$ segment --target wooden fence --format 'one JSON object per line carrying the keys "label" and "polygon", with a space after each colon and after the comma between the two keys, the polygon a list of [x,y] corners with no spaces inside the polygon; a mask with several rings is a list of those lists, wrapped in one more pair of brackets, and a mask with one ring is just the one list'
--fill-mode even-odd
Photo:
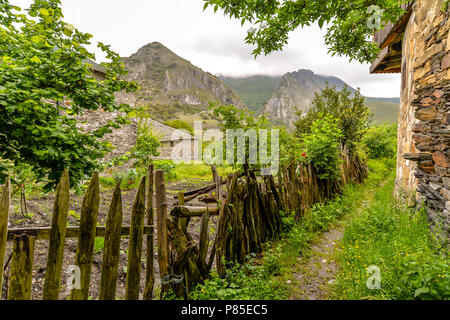
{"label": "wooden fence", "polygon": [[[226,273],[226,262],[243,263],[250,253],[261,253],[265,242],[276,238],[281,234],[282,222],[281,212],[294,214],[299,220],[309,208],[316,203],[327,200],[341,190],[343,185],[351,182],[360,183],[367,177],[368,171],[366,165],[356,156],[350,156],[343,151],[340,181],[320,180],[313,167],[296,164],[281,168],[277,176],[257,176],[258,172],[245,167],[243,173],[235,173],[223,181],[213,166],[214,184],[203,188],[179,194],[177,206],[170,211],[171,219],[158,219],[158,230],[165,230],[169,232],[160,241],[159,252],[163,253],[160,257],[160,269],[173,277],[177,277],[181,282],[171,282],[171,288],[180,296],[187,296],[190,288],[207,278],[215,258],[217,272],[223,277]],[[186,202],[214,190],[217,206],[185,206]],[[200,240],[197,245],[192,237],[187,231],[187,225],[191,217],[201,217]],[[212,247],[207,258],[209,244],[208,231],[208,221],[212,215],[218,215],[218,227]],[[157,206],[162,208],[166,200],[157,197]],[[162,190],[158,180],[155,188]],[[227,191],[225,195],[222,188],[225,183]],[[162,290],[167,291],[169,287]]]}
{"label": "wooden fence", "polygon": [[[0,284],[3,284],[3,274],[5,262],[5,251],[8,240],[13,242],[11,262],[7,296],[8,300],[31,300],[32,278],[35,240],[49,240],[48,253],[43,296],[44,300],[55,300],[59,299],[63,260],[66,239],[73,238],[78,239],[74,265],[79,268],[79,288],[72,289],[70,293],[70,300],[88,300],[95,237],[105,237],[104,243],[99,300],[114,300],[116,296],[121,238],[129,235],[126,287],[126,299],[131,300],[139,299],[143,236],[147,235],[148,243],[153,244],[153,217],[152,200],[148,201],[146,206],[146,194],[153,194],[151,182],[146,188],[147,177],[143,177],[138,188],[132,209],[130,226],[122,226],[123,211],[120,184],[116,185],[111,202],[105,226],[97,226],[100,197],[98,171],[93,175],[84,198],[81,210],[80,223],[79,227],[67,227],[70,197],[69,172],[65,171],[57,187],[54,203],[51,228],[25,228],[8,230],[8,225],[10,201],[10,183],[7,179],[0,202]],[[149,244],[147,252],[145,288],[144,299],[151,299],[154,281],[153,268],[153,246]],[[153,180],[153,171],[149,170],[149,180]],[[147,224],[144,224],[144,219],[147,214]]]}
{"label": "wooden fence", "polygon": [[[225,262],[244,263],[249,253],[260,253],[266,241],[277,238],[281,234],[282,222],[281,212],[290,212],[300,219],[311,205],[331,197],[349,182],[362,182],[367,175],[367,168],[358,158],[344,155],[340,183],[320,180],[312,167],[295,164],[281,168],[277,176],[261,176],[257,171],[244,167],[244,173],[235,173],[226,178],[219,176],[216,169],[212,167],[214,184],[194,190],[180,193],[176,196],[179,203],[169,212],[163,171],[149,168],[148,175],[141,180],[135,198],[131,214],[130,226],[122,226],[123,212],[120,185],[116,185],[111,202],[105,226],[97,226],[100,196],[99,187],[99,176],[96,172],[91,180],[83,201],[79,227],[67,227],[67,222],[70,196],[69,173],[65,171],[58,185],[54,205],[51,228],[25,228],[8,230],[8,219],[10,203],[10,182],[6,182],[0,202],[0,271],[4,270],[5,249],[8,241],[12,241],[13,245],[7,298],[11,300],[31,300],[32,275],[35,240],[49,240],[49,246],[43,296],[45,300],[57,300],[59,296],[65,239],[78,238],[74,265],[80,268],[80,288],[71,290],[70,299],[88,300],[95,237],[105,237],[99,294],[100,300],[112,300],[116,298],[121,237],[129,236],[125,300],[136,300],[140,298],[142,258],[145,254],[146,271],[144,283],[143,299],[152,299],[155,280],[153,243],[155,222],[157,233],[157,256],[161,281],[161,295],[172,289],[179,297],[189,298],[189,291],[208,277],[214,263],[220,276],[224,276],[226,272]],[[195,217],[201,218],[198,244],[188,231],[189,221]],[[204,206],[189,206],[185,204],[199,197],[213,192],[215,195],[207,196],[212,204]],[[209,223],[212,216],[218,216],[218,227],[211,244],[209,234]],[[144,235],[147,244],[145,253],[143,249]],[[2,281],[3,272],[0,272],[0,285]],[[154,221],[154,206],[156,210],[156,221]],[[153,194],[157,202],[153,204]]]}

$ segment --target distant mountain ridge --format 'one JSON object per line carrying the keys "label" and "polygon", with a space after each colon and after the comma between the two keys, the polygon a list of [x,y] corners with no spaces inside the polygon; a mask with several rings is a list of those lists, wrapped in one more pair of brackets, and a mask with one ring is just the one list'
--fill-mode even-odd
{"label": "distant mountain ridge", "polygon": [[[301,69],[297,71],[287,73],[283,76],[276,77],[270,76],[230,77],[220,76],[221,79],[241,95],[242,98],[249,108],[260,113],[266,113],[275,123],[283,123],[292,126],[295,121],[297,109],[305,111],[309,108],[314,97],[314,93],[322,90],[325,86],[326,82],[340,90],[347,84],[344,81],[336,77],[319,75],[310,70]],[[366,104],[374,114],[374,121],[378,123],[387,122],[393,123],[397,121],[400,98],[378,98],[366,97]],[[350,91],[355,92],[355,89],[347,85]],[[263,103],[259,102],[266,99]],[[258,108],[257,103],[260,103]]]}
{"label": "distant mountain ridge", "polygon": [[128,74],[126,79],[136,81],[141,89],[136,93],[132,94],[120,93],[118,98],[123,102],[138,106],[150,106],[157,114],[157,118],[164,120],[176,117],[178,113],[184,114],[189,113],[195,114],[206,110],[210,102],[215,102],[223,104],[231,104],[241,107],[246,106],[237,93],[217,77],[193,65],[188,61],[177,55],[159,42],[153,42],[142,47],[135,54],[122,59]]}

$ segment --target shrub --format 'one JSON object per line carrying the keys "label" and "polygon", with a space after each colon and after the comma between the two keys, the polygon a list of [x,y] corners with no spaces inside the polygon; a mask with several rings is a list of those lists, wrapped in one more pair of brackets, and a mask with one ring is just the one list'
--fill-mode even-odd
{"label": "shrub", "polygon": [[364,137],[362,142],[367,155],[370,159],[391,158],[396,155],[397,145],[397,124],[382,124],[384,125],[373,126],[367,131]]}
{"label": "shrub", "polygon": [[299,120],[295,123],[297,136],[301,136],[311,133],[313,123],[324,116],[322,114],[329,114],[337,120],[338,126],[342,133],[341,141],[348,149],[352,153],[356,153],[356,149],[369,125],[370,119],[370,113],[364,102],[364,97],[360,94],[359,90],[353,93],[345,86],[340,92],[334,87],[330,87],[327,82],[325,90],[324,88],[321,93],[316,93],[310,108],[306,114],[299,113]]}
{"label": "shrub", "polygon": [[331,116],[326,115],[313,122],[311,129],[311,133],[304,135],[303,139],[306,150],[306,161],[310,163],[316,169],[320,179],[334,180],[339,178],[340,169],[339,168],[341,163],[339,146],[340,146],[341,131],[339,128],[338,121]]}
{"label": "shrub", "polygon": [[147,124],[148,119],[145,119],[145,121],[141,118],[139,122],[137,140],[135,145],[131,151],[131,158],[136,160],[133,167],[138,167],[142,169],[147,168],[152,161],[152,157],[159,156],[158,148],[161,146],[160,141],[160,136],[154,132],[153,127]]}

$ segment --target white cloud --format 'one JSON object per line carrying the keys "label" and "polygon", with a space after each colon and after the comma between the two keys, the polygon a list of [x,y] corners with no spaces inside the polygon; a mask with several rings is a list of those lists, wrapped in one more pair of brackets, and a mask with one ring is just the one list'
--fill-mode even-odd
{"label": "white cloud", "polygon": [[[230,19],[219,12],[215,15],[212,9],[203,10],[203,0],[126,0],[61,0],[66,21],[73,24],[82,31],[91,33],[95,36],[93,40],[111,44],[113,49],[123,56],[130,55],[149,42],[158,41],[179,55],[206,71],[217,74],[240,75],[260,74],[279,75],[300,69],[310,69],[317,73],[339,77],[354,87],[360,87],[363,94],[368,96],[391,97],[399,96],[400,88],[400,75],[370,75],[369,70],[370,65],[350,62],[344,57],[333,57],[328,54],[323,37],[324,31],[315,26],[295,31],[290,38],[289,45],[281,52],[259,57],[255,60],[251,54],[252,47],[244,43],[248,25],[241,26],[239,21]],[[94,45],[90,48],[95,52],[98,60],[104,59],[101,53]],[[30,3],[30,0],[15,0],[11,2],[22,5]]]}

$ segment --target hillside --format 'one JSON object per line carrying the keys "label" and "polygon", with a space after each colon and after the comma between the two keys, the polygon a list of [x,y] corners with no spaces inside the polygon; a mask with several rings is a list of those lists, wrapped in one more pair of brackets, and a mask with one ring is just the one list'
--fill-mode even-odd
{"label": "hillside", "polygon": [[[220,78],[240,95],[245,104],[254,111],[267,113],[275,123],[286,123],[291,126],[295,118],[295,109],[307,110],[314,96],[315,92],[324,88],[327,81],[330,85],[334,85],[341,90],[346,83],[339,78],[319,75],[309,70],[299,70],[299,71],[288,73],[281,77],[271,76],[229,77],[221,76]],[[389,122],[393,123],[397,121],[398,111],[400,102],[398,98],[378,98],[366,97],[366,103],[368,107],[374,114],[373,120],[377,123]],[[352,92],[356,90],[348,86]]]}
{"label": "hillside", "polygon": [[137,106],[148,106],[154,117],[160,120],[167,120],[184,116],[192,116],[200,114],[206,110],[210,102],[217,102],[223,104],[232,104],[244,108],[244,104],[237,93],[215,76],[193,65],[188,61],[180,57],[160,43],[154,42],[141,48],[134,54],[123,59],[124,64],[129,73],[126,78],[137,82],[142,89],[135,94],[129,94],[121,93],[118,98],[122,101]]}
{"label": "hillside", "polygon": [[268,101],[279,84],[282,78],[281,76],[276,76],[257,75],[240,78],[236,77],[218,76],[221,80],[237,92],[250,110],[255,111],[260,111],[264,103]]}

